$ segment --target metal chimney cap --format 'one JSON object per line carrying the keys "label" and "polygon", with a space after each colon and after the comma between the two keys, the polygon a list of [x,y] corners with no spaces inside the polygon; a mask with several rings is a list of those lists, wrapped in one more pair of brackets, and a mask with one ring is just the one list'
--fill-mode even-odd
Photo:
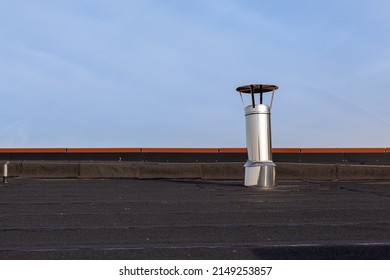
{"label": "metal chimney cap", "polygon": [[[278,86],[274,85],[258,84],[254,84],[250,85],[245,85],[237,88],[236,91],[240,92],[241,93],[251,94],[252,93],[262,93],[274,91],[278,89]],[[253,89],[253,92],[250,90]]]}

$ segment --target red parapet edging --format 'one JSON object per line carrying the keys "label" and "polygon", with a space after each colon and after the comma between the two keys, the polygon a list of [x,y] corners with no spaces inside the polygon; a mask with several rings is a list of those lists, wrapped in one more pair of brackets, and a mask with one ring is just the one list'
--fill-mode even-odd
{"label": "red parapet edging", "polygon": [[[214,154],[223,153],[221,154],[230,153],[247,153],[247,148],[0,148],[0,153],[73,153],[189,153],[187,154],[196,153],[207,153]],[[390,148],[273,148],[272,153],[308,154],[312,153],[323,154],[358,153],[390,153]]]}
{"label": "red parapet edging", "polygon": [[0,148],[0,153],[66,153],[67,149],[65,148]]}
{"label": "red parapet edging", "polygon": [[386,152],[386,148],[301,148],[301,153],[350,153],[384,153]]}
{"label": "red parapet edging", "polygon": [[219,153],[247,153],[247,149],[245,148],[222,148],[218,149],[219,151]]}
{"label": "red parapet edging", "polygon": [[140,153],[142,149],[140,148],[68,148],[67,151],[67,153]]}
{"label": "red parapet edging", "polygon": [[273,148],[272,151],[274,153],[301,153],[301,149],[299,148]]}
{"label": "red parapet edging", "polygon": [[216,148],[143,148],[142,147],[141,152],[146,153],[218,153],[218,149]]}

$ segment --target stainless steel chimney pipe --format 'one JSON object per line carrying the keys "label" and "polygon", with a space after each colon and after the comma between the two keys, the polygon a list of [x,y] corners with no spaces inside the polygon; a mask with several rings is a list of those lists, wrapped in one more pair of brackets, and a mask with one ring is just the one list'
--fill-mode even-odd
{"label": "stainless steel chimney pipe", "polygon": [[[272,146],[271,129],[270,112],[272,107],[274,92],[278,87],[274,85],[256,84],[238,87],[236,90],[241,94],[251,94],[251,105],[245,107],[246,131],[246,141],[248,156],[248,160],[245,164],[245,174],[244,185],[254,187],[273,187],[275,183],[276,170],[275,165],[272,160]],[[269,105],[263,103],[263,93],[267,92],[272,92],[271,101]],[[260,94],[260,103],[256,105],[255,98],[255,94]]]}

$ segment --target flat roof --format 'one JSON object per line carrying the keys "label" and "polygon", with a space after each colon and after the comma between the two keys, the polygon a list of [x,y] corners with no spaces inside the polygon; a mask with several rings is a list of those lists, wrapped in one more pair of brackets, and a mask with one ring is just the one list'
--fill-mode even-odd
{"label": "flat roof", "polygon": [[6,185],[0,185],[0,229],[1,233],[0,259],[390,259],[390,181],[320,182],[279,180],[277,187],[270,189],[243,188],[241,181],[222,181],[165,179],[143,180],[121,179],[98,180],[18,179],[14,178]]}

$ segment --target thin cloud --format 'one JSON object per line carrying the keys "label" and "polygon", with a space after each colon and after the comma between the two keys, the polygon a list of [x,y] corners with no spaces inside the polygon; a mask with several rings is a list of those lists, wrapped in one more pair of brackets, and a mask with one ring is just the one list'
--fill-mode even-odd
{"label": "thin cloud", "polygon": [[[388,16],[382,12],[389,6],[386,2],[350,1],[273,1],[267,2],[231,0],[227,1],[149,1],[50,1],[14,1],[6,3],[0,13],[0,73],[3,78],[0,89],[7,107],[0,113],[0,118],[17,110],[28,114],[26,121],[2,128],[8,136],[7,143],[23,143],[27,146],[192,146],[245,146],[244,118],[240,101],[235,91],[236,86],[252,83],[275,83],[281,87],[276,94],[272,117],[273,121],[274,142],[279,146],[313,146],[324,140],[326,135],[332,135],[330,142],[344,146],[370,143],[374,146],[383,144],[389,122],[387,89],[390,85],[388,80],[390,39],[385,36],[388,32]],[[367,125],[371,120],[376,124],[370,127],[370,137],[361,137],[360,125]],[[344,127],[338,117],[347,118],[350,130],[344,135]],[[375,92],[368,98],[366,92],[369,84],[375,84]],[[313,133],[320,122],[322,135],[316,137]]]}

